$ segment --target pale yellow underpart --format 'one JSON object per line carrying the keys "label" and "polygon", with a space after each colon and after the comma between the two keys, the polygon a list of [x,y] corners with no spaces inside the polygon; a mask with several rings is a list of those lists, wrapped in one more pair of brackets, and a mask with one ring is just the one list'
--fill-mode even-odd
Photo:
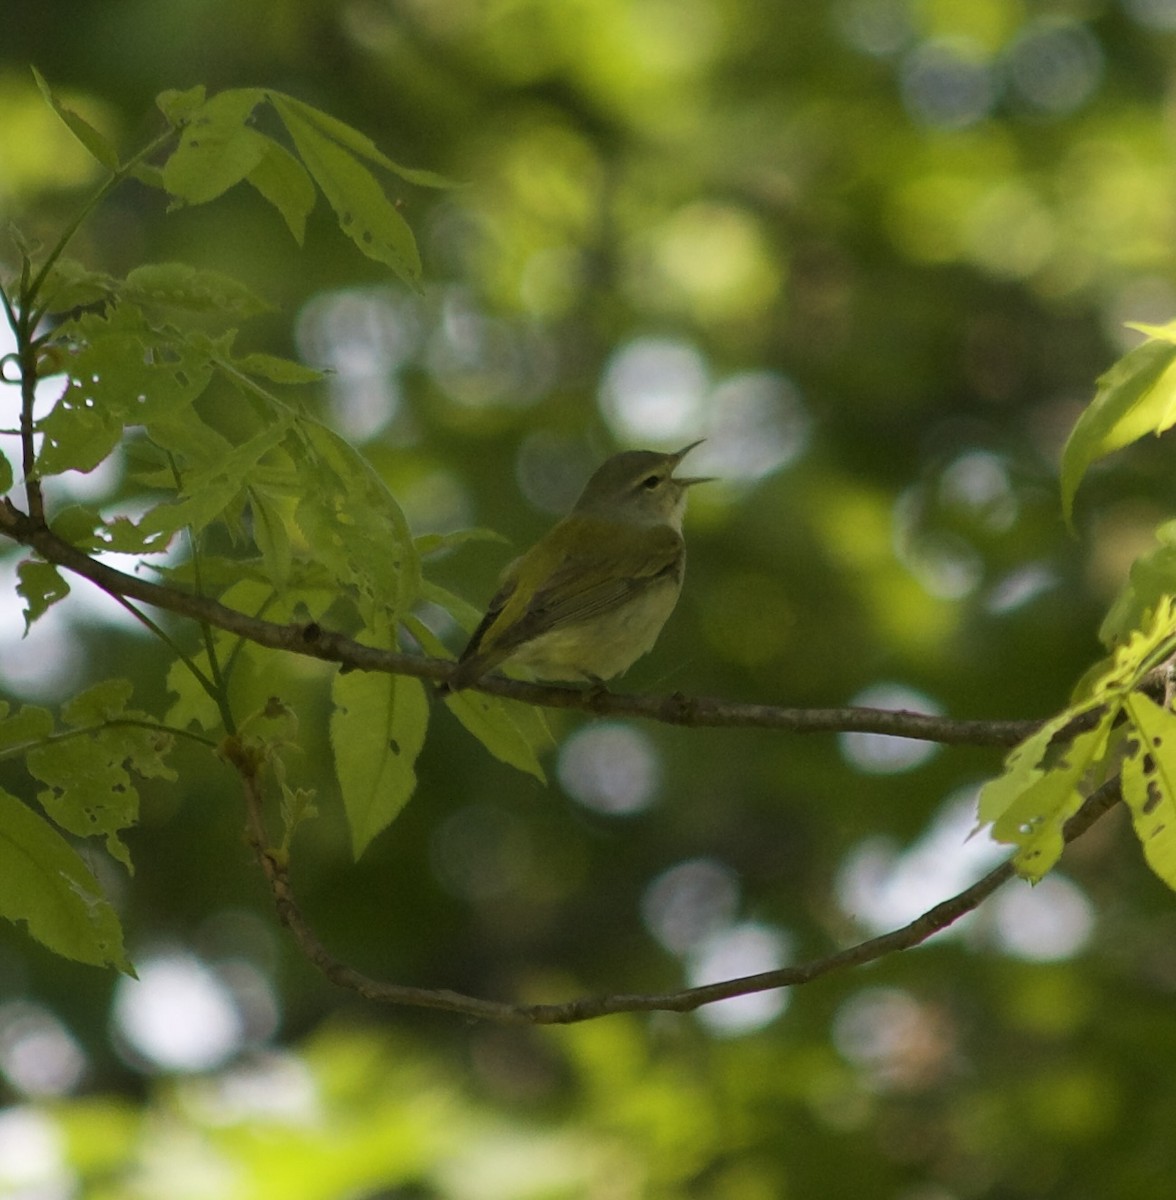
{"label": "pale yellow underpart", "polygon": [[671,574],[619,608],[583,622],[553,629],[524,644],[504,661],[507,666],[524,668],[542,679],[551,681],[606,680],[620,674],[651,649],[678,600],[682,584],[680,571],[676,579]]}

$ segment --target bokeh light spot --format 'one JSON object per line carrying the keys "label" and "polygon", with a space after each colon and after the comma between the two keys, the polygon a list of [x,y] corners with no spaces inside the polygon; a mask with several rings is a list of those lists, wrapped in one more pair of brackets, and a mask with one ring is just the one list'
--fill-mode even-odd
{"label": "bokeh light spot", "polygon": [[739,880],[734,871],[719,861],[709,858],[696,858],[679,863],[661,873],[645,888],[641,903],[642,916],[647,929],[670,952],[679,955],[687,954],[718,931],[731,925],[737,912],[740,894]]}
{"label": "bokeh light spot", "polygon": [[1095,93],[1101,81],[1104,62],[1102,48],[1090,30],[1077,22],[1054,18],[1044,18],[1028,24],[1007,52],[1006,70],[1013,89],[1033,108],[1052,115],[1064,115],[1080,107]]}
{"label": "bokeh light spot", "polygon": [[760,479],[792,463],[800,457],[808,443],[811,422],[797,386],[788,378],[777,371],[743,371],[719,383],[707,398],[706,442],[690,455],[691,470],[727,481],[744,482]]}
{"label": "bokeh light spot", "polygon": [[1022,886],[999,893],[992,901],[997,946],[1012,956],[1033,961],[1048,962],[1072,958],[1086,946],[1093,934],[1095,919],[1093,907],[1087,896],[1075,883],[1056,873],[1051,873],[1032,888]]}
{"label": "bokeh light spot", "polygon": [[629,815],[647,809],[655,798],[661,779],[660,763],[653,745],[643,733],[626,725],[606,723],[583,727],[565,741],[560,751],[557,769],[561,784],[570,796],[585,807],[610,815]]}
{"label": "bokeh light spot", "polygon": [[78,1085],[86,1069],[86,1057],[80,1045],[63,1023],[51,1012],[39,1005],[19,1000],[0,1005],[0,1071],[15,1089],[29,1096],[59,1096],[70,1092]]}
{"label": "bokeh light spot", "polygon": [[937,38],[925,42],[908,53],[902,63],[901,80],[903,100],[910,115],[917,122],[937,129],[958,130],[974,124],[989,114],[995,99],[995,88],[991,70],[979,45],[964,38]]}
{"label": "bokeh light spot", "polygon": [[644,337],[629,342],[614,353],[606,366],[600,386],[600,403],[603,414],[621,443],[688,439],[699,431],[708,381],[708,369],[700,352],[688,342],[666,338]]}
{"label": "bokeh light spot", "polygon": [[431,855],[434,872],[440,883],[453,895],[473,901],[494,899],[518,891],[524,884],[532,864],[532,845],[525,825],[508,811],[488,803],[476,803],[460,808],[444,821],[434,835],[431,844]]}
{"label": "bokeh light spot", "polygon": [[137,966],[139,979],[120,978],[115,994],[112,1017],[117,1040],[126,1047],[134,1064],[158,1070],[187,1072],[207,1070],[224,1063],[242,1047],[246,1027],[229,988],[207,964],[192,954],[177,952],[145,957]]}
{"label": "bokeh light spot", "polygon": [[[783,967],[790,958],[790,939],[783,931],[759,922],[744,922],[715,932],[696,947],[690,957],[688,975],[691,986],[769,972]],[[790,996],[785,989],[773,989],[729,998],[698,1009],[699,1020],[713,1032],[722,1036],[733,1036],[753,1032],[766,1026],[786,1009]]]}
{"label": "bokeh light spot", "polygon": [[[880,734],[851,732],[838,735],[839,747],[844,758],[852,767],[869,774],[892,774],[911,770],[928,761],[939,749],[934,743]],[[881,682],[864,689],[849,701],[854,706],[919,712],[930,715],[939,714],[940,708],[924,694],[898,683]]]}

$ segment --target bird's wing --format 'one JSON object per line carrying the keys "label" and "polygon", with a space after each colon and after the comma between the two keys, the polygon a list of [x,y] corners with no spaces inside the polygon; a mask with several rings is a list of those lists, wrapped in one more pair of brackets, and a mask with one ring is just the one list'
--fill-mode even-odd
{"label": "bird's wing", "polygon": [[[499,589],[459,659],[459,666],[448,684],[451,689],[464,687],[498,664],[519,647],[558,626],[581,623],[614,610],[652,586],[681,574],[684,546],[680,535],[668,526],[654,530],[642,529],[639,537],[609,532],[600,542],[602,551],[586,555],[581,552],[565,554],[551,573],[538,581],[528,578],[529,554],[513,562],[504,575]],[[521,596],[530,593],[530,600],[524,604]]]}
{"label": "bird's wing", "polygon": [[483,645],[496,651],[510,651],[556,627],[580,623],[612,611],[650,587],[681,570],[682,538],[667,526],[653,531],[642,529],[640,538],[611,534],[600,552],[587,555],[580,553],[566,555],[548,577],[535,585],[527,606],[511,605],[508,599],[484,635]]}

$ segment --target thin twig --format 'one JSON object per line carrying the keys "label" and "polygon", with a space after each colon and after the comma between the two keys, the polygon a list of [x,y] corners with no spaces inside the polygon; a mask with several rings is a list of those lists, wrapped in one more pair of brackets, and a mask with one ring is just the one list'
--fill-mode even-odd
{"label": "thin twig", "polygon": [[[265,830],[261,776],[265,758],[234,739],[227,739],[221,751],[242,777],[247,815],[247,835],[269,885],[280,921],[288,928],[303,955],[331,981],[375,1003],[444,1010],[471,1017],[510,1024],[570,1024],[617,1013],[661,1011],[686,1012],[723,999],[809,983],[831,973],[863,965],[919,945],[972,911],[1017,873],[1011,859],[999,865],[975,883],[900,928],[808,962],[768,972],[665,993],[592,995],[554,1004],[513,1004],[471,996],[446,989],[428,989],[375,980],[336,958],[320,941],[294,897],[286,857],[270,848]],[[1119,780],[1115,778],[1096,790],[1064,827],[1065,843],[1075,840],[1120,800]]]}

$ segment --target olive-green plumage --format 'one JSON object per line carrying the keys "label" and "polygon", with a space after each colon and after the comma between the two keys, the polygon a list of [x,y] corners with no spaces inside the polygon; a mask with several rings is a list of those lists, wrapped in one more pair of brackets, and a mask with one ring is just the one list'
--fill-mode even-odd
{"label": "olive-green plumage", "polygon": [[674,478],[673,470],[696,442],[673,454],[631,450],[611,457],[593,474],[569,515],[505,570],[496,593],[446,685],[448,691],[466,687],[505,661],[527,669],[540,679],[602,681],[619,674],[650,649],[678,599],[682,583],[685,555],[681,529],[687,489],[702,478]]}

